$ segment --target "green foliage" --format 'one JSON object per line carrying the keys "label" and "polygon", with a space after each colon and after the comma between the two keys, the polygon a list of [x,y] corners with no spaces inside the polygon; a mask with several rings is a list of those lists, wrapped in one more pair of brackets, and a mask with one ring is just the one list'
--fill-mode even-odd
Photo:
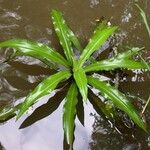
{"label": "green foliage", "polygon": [[[19,106],[14,106],[13,108],[0,110],[0,121],[5,120],[12,116],[16,115],[18,120],[35,102],[42,97],[46,95],[51,93],[57,86],[61,81],[69,79],[72,83],[66,96],[65,100],[63,118],[63,126],[66,139],[67,143],[72,147],[73,143],[74,126],[75,128],[74,122],[76,114],[77,109],[78,97],[81,94],[83,102],[87,102],[89,94],[90,101],[93,105],[97,105],[99,110],[101,108],[102,113],[109,118],[113,117],[113,113],[112,108],[108,109],[106,104],[104,104],[99,98],[95,99],[96,95],[92,98],[90,93],[88,93],[88,89],[95,88],[99,90],[102,95],[106,95],[108,99],[112,101],[114,105],[126,113],[138,126],[144,130],[146,130],[145,125],[141,117],[129,100],[120,92],[116,89],[104,81],[99,79],[96,79],[90,75],[87,76],[87,72],[99,71],[106,70],[113,70],[117,68],[135,69],[146,68],[143,62],[135,61],[132,57],[138,53],[142,49],[138,48],[133,48],[112,58],[96,62],[94,61],[87,65],[86,61],[90,60],[92,58],[92,54],[101,47],[112,34],[116,31],[117,27],[108,26],[107,22],[103,22],[98,26],[88,44],[83,50],[78,39],[73,32],[69,27],[64,20],[62,15],[60,11],[53,10],[51,14],[55,30],[62,46],[64,50],[65,58],[57,52],[51,48],[47,46],[40,43],[31,42],[26,40],[10,40],[0,43],[1,48],[5,47],[9,47],[14,49],[14,56],[21,56],[23,55],[33,57],[40,60],[45,63],[48,67],[52,67],[49,65],[55,63],[57,64],[58,73],[52,75],[40,83],[27,97]],[[74,47],[80,51],[81,55],[77,60],[74,56]],[[65,69],[61,72],[59,68],[61,65],[65,66],[60,69]],[[83,123],[82,119],[78,119]]]}
{"label": "green foliage", "polygon": [[76,114],[76,106],[78,101],[77,98],[78,94],[78,90],[76,85],[75,83],[71,83],[73,84],[71,85],[69,90],[68,91],[66,98],[66,101],[64,105],[63,123],[63,125],[67,141],[68,144],[72,145],[73,143],[74,126],[74,121]]}

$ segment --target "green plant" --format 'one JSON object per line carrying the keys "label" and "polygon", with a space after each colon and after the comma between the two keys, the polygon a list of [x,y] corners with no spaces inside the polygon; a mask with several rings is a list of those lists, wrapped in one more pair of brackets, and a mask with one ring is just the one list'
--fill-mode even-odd
{"label": "green plant", "polygon": [[[108,26],[106,21],[99,24],[89,42],[83,50],[77,38],[68,26],[63,18],[62,14],[59,11],[53,10],[51,14],[54,27],[61,44],[64,50],[65,58],[57,52],[51,48],[47,46],[40,43],[32,42],[25,40],[16,39],[5,41],[0,43],[0,48],[7,47],[13,48],[13,53],[12,57],[17,56],[21,56],[23,55],[33,57],[40,60],[44,63],[49,67],[54,67],[59,73],[54,74],[47,78],[38,85],[27,97],[22,103],[9,109],[6,108],[1,110],[0,116],[0,120],[5,120],[12,115],[16,115],[18,119],[35,103],[42,97],[52,92],[57,86],[61,82],[68,79],[72,82],[66,96],[65,100],[63,116],[63,126],[66,139],[71,148],[73,144],[74,124],[74,120],[76,116],[76,106],[78,102],[78,94],[80,93],[84,102],[86,103],[88,99],[88,87],[90,90],[92,86],[93,87],[99,90],[103,95],[107,96],[107,99],[113,101],[114,105],[129,115],[130,118],[141,128],[146,131],[146,127],[141,117],[129,100],[125,96],[125,95],[105,81],[101,79],[93,77],[90,72],[101,71],[108,71],[113,70],[118,68],[135,69],[146,69],[145,64],[141,61],[136,61],[131,58],[144,48],[132,48],[109,59],[98,61],[92,62],[90,58],[92,57],[91,55],[102,46],[111,35],[116,31],[117,27],[115,26]],[[79,58],[74,54],[74,47],[79,50],[81,54]],[[99,109],[102,109],[103,114],[107,115],[107,110],[103,107],[101,108],[102,105],[98,105]]]}
{"label": "green plant", "polygon": [[[141,7],[137,4],[135,4],[138,9],[139,9],[140,13],[141,16],[147,30],[149,37],[150,39],[150,26],[149,26],[147,18],[145,13]],[[148,98],[148,99],[142,111],[142,113],[143,115],[147,107],[150,102],[150,94]],[[139,55],[141,59],[143,62],[143,64],[144,62],[147,67],[148,71],[150,71],[150,66],[148,64],[141,55]]]}

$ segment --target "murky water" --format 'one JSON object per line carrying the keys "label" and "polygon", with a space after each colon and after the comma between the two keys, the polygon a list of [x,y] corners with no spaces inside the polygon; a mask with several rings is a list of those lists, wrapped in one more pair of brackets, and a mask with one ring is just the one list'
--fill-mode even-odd
{"label": "murky water", "polygon": [[[0,0],[0,41],[11,39],[16,37],[38,41],[51,45],[61,51],[61,48],[54,32],[50,18],[50,11],[53,9],[58,9],[63,12],[67,21],[73,30],[79,37],[84,47],[96,24],[95,20],[104,18],[110,21],[111,23],[119,26],[119,31],[116,35],[117,47],[128,46],[145,46],[146,50],[142,55],[149,60],[149,56],[150,41],[147,33],[145,27],[142,22],[133,0],[61,0],[18,0],[14,1],[6,0]],[[65,91],[58,94],[62,97],[55,96],[47,102],[48,96],[42,98],[33,109],[34,109],[40,105],[47,103],[35,111],[33,115],[22,124],[26,116],[16,122],[14,118],[5,123],[0,124],[0,149],[13,150],[56,150],[67,149],[63,144],[63,137],[62,122],[61,118],[62,114],[62,99]],[[85,150],[89,149],[94,150],[146,150],[150,149],[150,134],[144,133],[138,129],[132,130],[129,128],[119,125],[118,129],[114,128],[110,123],[98,115],[94,110],[91,104],[88,103],[85,107],[85,126],[84,128],[76,118],[76,124],[74,148],[76,150]],[[47,75],[54,73],[55,72],[44,67],[42,63],[36,60],[26,57],[17,58],[9,63],[1,64],[8,54],[8,49],[0,53],[0,106],[7,105],[13,103],[17,100],[22,100],[27,94],[33,88]],[[150,86],[149,74],[142,71],[126,71],[118,74],[120,75],[119,89],[128,94],[132,99],[136,100],[140,99],[147,100],[150,91],[149,84]],[[141,0],[140,2],[150,21],[150,0]],[[108,57],[112,49],[108,48],[106,52],[101,56]],[[147,109],[146,116],[147,120],[150,120],[150,113]],[[22,123],[21,129],[18,129]],[[32,110],[27,113],[31,114]],[[118,51],[122,51],[121,47]],[[34,123],[30,127],[30,123]],[[57,111],[54,110],[58,107]]]}

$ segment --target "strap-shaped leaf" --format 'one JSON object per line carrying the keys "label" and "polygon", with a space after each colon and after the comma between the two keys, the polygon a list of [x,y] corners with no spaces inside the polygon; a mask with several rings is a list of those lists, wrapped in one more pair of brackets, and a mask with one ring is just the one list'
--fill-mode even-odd
{"label": "strap-shaped leaf", "polygon": [[150,38],[150,27],[145,13],[141,7],[137,4],[135,4],[138,8],[140,10],[140,14],[142,18],[148,32]]}
{"label": "strap-shaped leaf", "polygon": [[83,65],[86,60],[90,57],[92,53],[101,47],[106,41],[114,32],[117,28],[118,27],[113,26],[115,27],[103,26],[106,24],[103,24],[98,27],[97,28],[94,32],[94,33],[91,39],[90,39],[88,44],[83,51],[80,57],[79,64],[80,68]]}
{"label": "strap-shaped leaf", "polygon": [[144,47],[141,48],[137,47],[133,47],[131,48],[126,48],[128,49],[124,52],[120,53],[116,56],[116,58],[121,59],[127,59],[132,58],[134,55],[139,54],[137,53],[144,49]]}
{"label": "strap-shaped leaf", "polygon": [[73,51],[71,46],[71,42],[69,38],[68,29],[66,26],[65,21],[63,18],[62,13],[58,11],[54,10],[53,10],[51,14],[54,27],[61,44],[64,50],[65,55],[67,59],[70,63],[70,64],[74,63],[72,61],[73,55]]}
{"label": "strap-shaped leaf", "polygon": [[74,126],[75,128],[74,122],[76,114],[76,106],[78,101],[77,99],[78,91],[77,87],[75,83],[71,83],[73,84],[71,85],[67,94],[66,99],[64,106],[63,122],[64,133],[65,133],[67,143],[71,146],[72,146],[73,142]]}
{"label": "strap-shaped leaf", "polygon": [[17,115],[17,119],[18,119],[27,111],[29,107],[33,104],[40,98],[50,93],[55,89],[59,82],[65,79],[70,77],[72,75],[67,71],[61,71],[49,77],[39,84],[28,96],[23,103],[18,114]]}
{"label": "strap-shaped leaf", "polygon": [[0,111],[0,121],[4,121],[8,119],[10,116],[10,118],[16,115],[16,113],[15,115],[16,109],[11,107],[9,108],[4,108],[4,109]]}
{"label": "strap-shaped leaf", "polygon": [[75,70],[73,75],[77,85],[81,94],[83,98],[83,101],[86,102],[87,100],[87,89],[88,91],[87,82],[87,78],[85,72],[82,68],[78,68],[80,69]]}
{"label": "strap-shaped leaf", "polygon": [[7,120],[10,119],[15,116],[22,103],[18,104],[18,105],[13,107],[13,106],[2,108],[4,109],[0,110],[0,123],[2,120],[2,122]]}
{"label": "strap-shaped leaf", "polygon": [[53,50],[49,47],[45,45],[41,44],[43,43],[38,43],[25,40],[19,39],[13,39],[15,40],[11,40],[5,41],[0,43],[0,47],[3,48],[1,47],[6,47],[15,48],[17,53],[17,55],[24,55],[33,57],[39,59],[44,62],[46,63],[46,61],[49,62],[48,65],[52,61],[65,66],[67,67],[69,66],[67,61],[57,52]]}
{"label": "strap-shaped leaf", "polygon": [[[147,69],[147,67],[143,61],[139,62],[138,62],[131,60],[127,60],[129,59],[125,60],[111,59],[109,60],[110,59],[106,60],[105,60],[94,63],[90,65],[85,68],[85,72],[97,71],[106,70],[106,71],[113,70],[117,68],[121,68],[132,69]],[[150,64],[149,65],[150,67]]]}
{"label": "strap-shaped leaf", "polygon": [[144,130],[146,131],[146,128],[144,123],[142,119],[141,118],[141,117],[135,109],[133,105],[130,102],[123,94],[113,87],[111,86],[107,83],[103,81],[101,81],[92,77],[88,77],[88,83],[93,86],[97,89],[99,89],[103,94],[107,95],[107,97],[111,100],[112,100],[116,107],[117,107],[128,114],[133,121],[140,127]]}
{"label": "strap-shaped leaf", "polygon": [[69,37],[74,46],[75,46],[81,53],[83,49],[77,37],[70,28],[66,25],[66,27],[68,31]]}
{"label": "strap-shaped leaf", "polygon": [[105,71],[113,70],[117,68],[135,69],[145,69],[149,68],[146,66],[149,65],[150,67],[150,64],[147,64],[147,65],[142,61],[135,61],[130,58],[139,52],[139,51],[143,49],[144,48],[133,48],[125,52],[118,54],[117,56],[110,59],[103,60],[101,61],[95,62],[92,64],[86,67],[85,68],[85,72],[96,71],[107,70]]}

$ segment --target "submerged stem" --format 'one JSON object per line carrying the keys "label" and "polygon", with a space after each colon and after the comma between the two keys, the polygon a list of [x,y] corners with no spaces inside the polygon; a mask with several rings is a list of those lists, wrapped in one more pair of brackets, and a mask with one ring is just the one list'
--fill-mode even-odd
{"label": "submerged stem", "polygon": [[143,115],[147,107],[150,102],[150,94],[149,97],[142,111],[142,113]]}

